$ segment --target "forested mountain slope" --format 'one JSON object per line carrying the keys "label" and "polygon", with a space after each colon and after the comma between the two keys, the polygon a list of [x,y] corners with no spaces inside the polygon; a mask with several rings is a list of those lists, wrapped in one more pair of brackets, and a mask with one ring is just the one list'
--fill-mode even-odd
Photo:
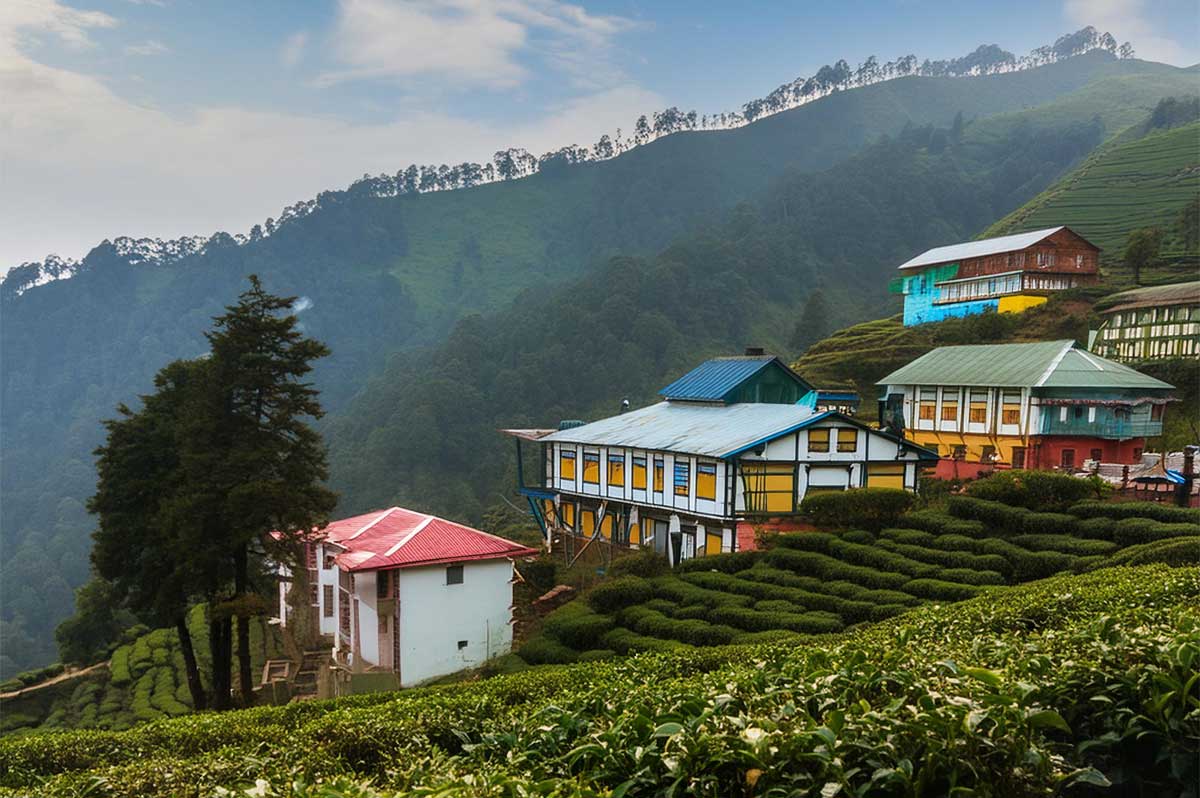
{"label": "forested mountain slope", "polygon": [[987,118],[952,128],[911,128],[822,173],[788,172],[752,202],[737,207],[721,225],[679,240],[654,258],[617,258],[571,284],[528,292],[505,312],[461,321],[446,343],[428,352],[395,359],[329,427],[335,478],[346,510],[400,502],[473,518],[511,486],[515,466],[510,445],[494,431],[497,427],[551,425],[564,418],[594,418],[612,413],[625,396],[636,406],[654,401],[656,390],[701,358],[754,343],[785,353],[805,299],[820,287],[836,320],[883,316],[894,303],[885,290],[896,264],[931,245],[969,238],[1050,184],[1104,139],[1103,114],[1084,122],[1041,108],[1020,117]]}
{"label": "forested mountain slope", "polygon": [[[70,611],[72,589],[86,579],[91,522],[82,508],[95,483],[90,453],[116,403],[149,389],[152,373],[171,359],[198,354],[208,320],[257,272],[271,291],[305,296],[301,320],[335,352],[316,374],[335,430],[337,484],[347,491],[347,509],[391,496],[469,519],[494,498],[506,460],[489,454],[457,467],[478,445],[493,453],[493,441],[469,403],[477,392],[496,420],[524,412],[540,420],[595,411],[627,392],[643,398],[668,374],[702,352],[726,349],[752,337],[772,344],[807,289],[840,268],[862,285],[828,279],[836,323],[849,323],[882,307],[879,265],[948,235],[970,235],[1037,192],[1124,122],[1123,117],[1191,84],[1186,70],[1094,52],[1029,71],[970,78],[902,78],[836,94],[736,130],[674,134],[605,162],[552,166],[527,179],[433,194],[375,197],[361,187],[320,195],[316,210],[246,244],[215,236],[202,252],[163,265],[135,264],[110,243],[96,248],[74,278],[5,294],[0,331],[4,343],[0,427],[5,447],[0,484],[0,539],[5,555],[0,582],[0,674],[52,659],[52,627]],[[847,172],[832,173],[879,136],[934,123],[946,129],[960,111],[979,155],[946,144],[949,129],[922,145],[911,136],[875,148]],[[549,368],[539,378],[571,385],[527,403],[532,383],[519,370],[493,371],[518,353]],[[1012,124],[977,142],[971,119],[1036,107],[1046,118]],[[479,328],[488,344],[461,356],[464,368],[484,366],[435,390],[427,378],[451,367]],[[1046,147],[1070,123],[1072,133],[1001,179],[996,156],[1023,161],[1022,147]],[[378,472],[359,482],[366,464],[392,464],[390,452],[409,438],[419,440],[395,473]],[[413,346],[438,346],[459,318],[482,311],[491,322],[468,321],[432,356],[413,354]],[[700,229],[652,261],[607,258],[652,253]],[[454,409],[462,421],[417,423]],[[375,374],[379,378],[353,407],[346,403]],[[401,402],[395,380],[412,379]],[[893,157],[913,145],[929,153]],[[634,336],[625,320],[641,312]],[[628,272],[627,285],[614,287],[611,279]],[[751,199],[752,210],[731,210]]]}

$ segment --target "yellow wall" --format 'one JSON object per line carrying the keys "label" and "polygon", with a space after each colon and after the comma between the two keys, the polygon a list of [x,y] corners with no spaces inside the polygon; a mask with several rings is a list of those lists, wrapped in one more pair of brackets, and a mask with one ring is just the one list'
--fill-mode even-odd
{"label": "yellow wall", "polygon": [[872,463],[867,465],[867,479],[866,486],[871,487],[903,489],[905,465],[901,463],[893,464],[889,463],[881,464]]}
{"label": "yellow wall", "polygon": [[917,444],[935,450],[941,457],[949,457],[953,446],[966,445],[967,449],[966,460],[976,462],[982,461],[984,445],[992,446],[996,448],[1000,456],[999,462],[1007,464],[1012,463],[1012,451],[1014,447],[1027,446],[1025,439],[1020,436],[993,436],[978,434],[947,432],[937,432],[922,430],[910,430],[912,441]]}
{"label": "yellow wall", "polygon": [[998,307],[998,312],[1003,313],[1014,312],[1021,312],[1028,309],[1042,304],[1047,301],[1047,297],[1042,296],[1018,295],[1003,296],[999,298]]}

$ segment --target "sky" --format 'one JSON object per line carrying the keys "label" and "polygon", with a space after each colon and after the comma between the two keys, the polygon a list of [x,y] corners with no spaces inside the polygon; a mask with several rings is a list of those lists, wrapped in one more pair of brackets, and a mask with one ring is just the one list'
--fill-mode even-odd
{"label": "sky", "polygon": [[715,3],[704,0],[610,0],[581,3],[534,0],[0,0],[0,271],[51,253],[78,259],[104,238],[245,232],[285,206],[346,185],[364,174],[393,173],[411,163],[484,162],[497,150],[518,145],[537,155],[569,144],[590,145],[603,133],[630,129],[638,115],[673,105],[705,113],[735,110],[744,102],[842,57],[853,66],[872,54],[885,61],[911,52],[922,60],[955,57],[992,42],[1019,55],[1088,24],[1133,44],[1139,57],[1184,66],[1200,62],[1200,11],[1195,0],[867,0]]}

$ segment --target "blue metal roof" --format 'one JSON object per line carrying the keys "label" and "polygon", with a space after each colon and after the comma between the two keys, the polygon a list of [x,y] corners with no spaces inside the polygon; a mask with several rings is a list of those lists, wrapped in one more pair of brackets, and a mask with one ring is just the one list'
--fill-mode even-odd
{"label": "blue metal roof", "polygon": [[664,388],[658,393],[668,399],[699,401],[722,401],[725,396],[776,360],[774,355],[758,356],[739,356],[714,358],[704,362]]}

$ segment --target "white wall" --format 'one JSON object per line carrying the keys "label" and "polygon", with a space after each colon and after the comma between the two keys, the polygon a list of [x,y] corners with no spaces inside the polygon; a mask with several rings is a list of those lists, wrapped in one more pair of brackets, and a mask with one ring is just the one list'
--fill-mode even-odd
{"label": "white wall", "polygon": [[[510,652],[512,643],[511,611],[513,567],[511,561],[500,559],[464,563],[464,578],[462,584],[446,585],[446,566],[403,569],[399,571],[401,682],[406,687],[467,668],[479,666],[489,658]],[[372,611],[369,623],[365,611],[360,621],[364,640],[377,634],[377,621]],[[373,606],[375,586],[372,580],[369,590]],[[459,640],[467,640],[466,648],[460,650],[457,646]],[[369,658],[364,644],[363,657]],[[367,606],[362,601],[360,611]]]}
{"label": "white wall", "polygon": [[[358,633],[361,637],[357,642],[359,656],[367,663],[375,665],[380,664],[376,583],[376,571],[364,571],[354,573],[355,596],[358,600]],[[352,616],[352,635],[354,630]]]}
{"label": "white wall", "polygon": [[[328,569],[324,568],[326,555],[335,556],[341,549],[327,544],[323,544],[318,547],[318,609],[320,633],[324,635],[334,635],[336,640],[338,629],[338,603],[340,598],[338,569],[335,565]],[[332,585],[333,603],[332,613],[330,617],[325,617],[325,585]]]}

